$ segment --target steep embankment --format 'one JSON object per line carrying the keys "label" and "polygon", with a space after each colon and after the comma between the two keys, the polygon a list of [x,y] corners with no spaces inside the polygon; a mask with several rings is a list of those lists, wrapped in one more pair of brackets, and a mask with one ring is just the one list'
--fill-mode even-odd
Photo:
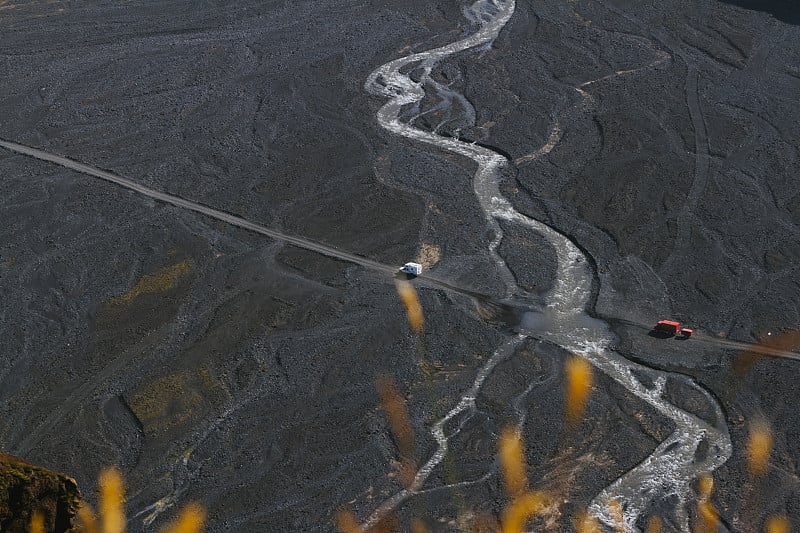
{"label": "steep embankment", "polygon": [[32,465],[19,458],[0,452],[0,531],[7,533],[27,532],[32,514],[38,511],[43,515],[46,531],[53,531],[58,533],[76,531],[74,518],[81,499],[81,495],[75,480],[63,474],[50,471],[44,468]]}

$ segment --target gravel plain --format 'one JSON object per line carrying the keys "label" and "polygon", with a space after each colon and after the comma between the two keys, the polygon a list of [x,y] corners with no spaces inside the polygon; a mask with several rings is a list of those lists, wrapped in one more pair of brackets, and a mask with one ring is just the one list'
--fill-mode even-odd
{"label": "gravel plain", "polygon": [[[510,336],[514,325],[487,321],[468,298],[421,287],[426,320],[424,345],[409,330],[391,278],[167,206],[81,174],[0,150],[0,449],[75,477],[90,502],[101,466],[117,464],[128,484],[129,530],[135,533],[164,525],[186,501],[198,500],[209,509],[209,531],[333,531],[335,510],[348,503],[362,519],[401,487],[393,472],[397,451],[380,407],[376,379],[390,375],[406,396],[421,461],[435,448],[427,427],[451,409],[487,358]],[[768,514],[785,514],[800,528],[797,361],[766,358],[738,377],[732,349],[647,336],[641,325],[674,316],[706,335],[749,342],[800,327],[800,115],[800,10],[789,2],[620,0],[518,3],[513,17],[490,49],[462,53],[436,67],[433,77],[461,94],[475,111],[474,123],[430,113],[415,124],[492,147],[514,160],[501,187],[516,209],[560,229],[590,255],[597,273],[595,315],[613,324],[621,351],[639,363],[673,372],[667,389],[682,408],[706,418],[711,412],[686,384],[692,379],[711,392],[723,408],[735,455],[717,472],[714,501],[730,531],[757,531]],[[150,187],[389,264],[403,264],[425,247],[438,249],[433,273],[459,286],[501,296],[502,283],[486,253],[491,237],[472,190],[472,162],[388,135],[374,118],[383,101],[363,91],[367,74],[393,58],[449,43],[471,31],[460,1],[281,1],[80,3],[0,1],[1,138],[46,150],[132,178]],[[550,517],[568,523],[600,490],[646,457],[671,431],[669,424],[614,382],[598,374],[584,425],[574,434],[563,430],[563,350],[530,338],[488,377],[444,464],[400,511],[404,531],[412,516],[424,517],[432,531],[456,531],[482,513],[497,517],[505,502],[494,452],[500,428],[527,412],[524,432],[532,486],[553,490],[566,500]],[[538,294],[552,285],[552,253],[541,239],[510,226],[499,250],[520,284]],[[761,416],[776,430],[772,465],[763,481],[747,476],[745,454],[748,424]],[[671,530],[671,501],[652,503]],[[440,103],[432,94],[423,111]]]}

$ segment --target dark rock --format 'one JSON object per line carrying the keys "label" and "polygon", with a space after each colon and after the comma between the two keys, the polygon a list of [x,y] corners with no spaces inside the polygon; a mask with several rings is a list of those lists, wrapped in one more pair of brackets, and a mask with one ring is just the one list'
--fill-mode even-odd
{"label": "dark rock", "polygon": [[51,471],[31,464],[19,458],[0,452],[0,530],[4,533],[28,533],[32,515],[37,512],[44,517],[45,533],[77,533],[75,518],[77,510],[81,502],[81,495],[75,480],[63,474]]}

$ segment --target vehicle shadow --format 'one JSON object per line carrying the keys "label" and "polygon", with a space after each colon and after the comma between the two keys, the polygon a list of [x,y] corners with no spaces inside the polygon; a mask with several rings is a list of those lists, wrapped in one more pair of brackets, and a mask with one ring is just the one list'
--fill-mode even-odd
{"label": "vehicle shadow", "polygon": [[652,330],[648,332],[649,336],[654,338],[661,339],[666,339],[674,336],[673,334],[662,331],[656,330]]}

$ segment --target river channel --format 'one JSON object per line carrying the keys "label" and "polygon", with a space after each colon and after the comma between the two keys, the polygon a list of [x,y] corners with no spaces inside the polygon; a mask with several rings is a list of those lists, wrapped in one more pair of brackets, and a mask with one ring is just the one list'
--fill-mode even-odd
{"label": "river channel", "polygon": [[[498,250],[504,236],[499,222],[518,225],[543,237],[556,253],[557,271],[552,290],[545,296],[544,307],[530,310],[523,318],[521,330],[501,346],[478,372],[473,384],[444,418],[432,425],[431,432],[439,446],[418,472],[412,484],[389,498],[376,508],[364,525],[373,525],[383,516],[422,490],[428,477],[446,455],[451,434],[445,434],[446,423],[455,416],[474,412],[476,398],[484,381],[498,363],[507,357],[529,336],[548,341],[585,358],[595,367],[674,423],[674,432],[639,464],[599,492],[590,504],[589,511],[609,527],[616,522],[609,504],[615,500],[622,505],[625,531],[637,531],[637,522],[654,500],[677,499],[675,514],[681,531],[689,531],[687,504],[696,497],[692,485],[699,474],[714,471],[731,457],[731,441],[719,405],[704,389],[697,387],[716,411],[716,426],[671,404],[664,395],[668,374],[630,361],[612,349],[615,338],[607,323],[590,316],[592,285],[599,283],[589,260],[574,242],[554,228],[518,212],[500,191],[501,169],[511,163],[506,157],[485,147],[414,127],[413,122],[401,120],[401,112],[418,105],[430,90],[447,95],[443,102],[459,101],[468,120],[474,120],[474,110],[468,102],[434,80],[430,74],[438,63],[453,55],[490,46],[514,15],[515,0],[479,0],[464,9],[465,20],[478,29],[466,37],[450,44],[390,61],[371,72],[365,84],[367,92],[389,99],[377,113],[378,122],[390,133],[410,139],[428,147],[461,155],[474,161],[477,167],[471,184],[493,237],[487,250],[506,286],[506,297],[524,299],[531,296],[519,287]],[[701,444],[707,453],[697,453]],[[648,378],[641,382],[637,375]]]}

